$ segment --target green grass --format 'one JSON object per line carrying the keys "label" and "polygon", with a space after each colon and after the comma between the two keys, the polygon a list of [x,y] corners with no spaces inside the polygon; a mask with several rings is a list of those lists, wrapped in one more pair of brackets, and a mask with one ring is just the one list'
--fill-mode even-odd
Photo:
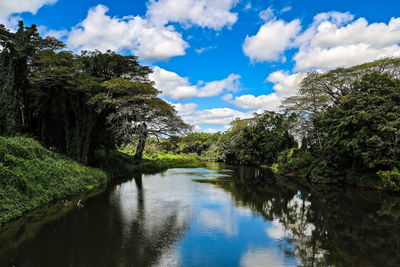
{"label": "green grass", "polygon": [[145,156],[141,161],[135,161],[132,154],[130,152],[122,151],[111,151],[97,150],[95,161],[98,167],[105,170],[112,176],[124,176],[129,175],[135,172],[150,173],[156,173],[171,168],[196,168],[205,166],[205,163],[193,155],[178,155],[159,153],[161,154],[154,154],[150,156]]}
{"label": "green grass", "polygon": [[135,172],[150,173],[155,173],[171,168],[191,168],[202,167],[206,164],[200,161],[196,156],[192,155],[155,154],[146,157],[140,161],[134,161],[133,156],[126,152],[98,150],[93,160],[92,164],[103,170],[86,167],[66,157],[45,148],[36,141],[30,138],[16,137],[8,138],[0,136],[0,224],[8,221],[52,201],[90,190],[102,184],[106,184],[109,178],[118,176],[129,177]]}
{"label": "green grass", "polygon": [[14,137],[10,138],[0,137],[0,224],[17,217],[37,207],[52,201],[58,199],[91,189],[96,186],[107,183],[107,174],[100,170],[83,166],[76,162],[66,157],[44,148],[36,141],[32,139],[20,137]]}

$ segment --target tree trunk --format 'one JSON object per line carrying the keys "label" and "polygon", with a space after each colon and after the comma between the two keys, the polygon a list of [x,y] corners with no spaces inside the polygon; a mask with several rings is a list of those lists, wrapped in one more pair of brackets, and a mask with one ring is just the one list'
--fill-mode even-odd
{"label": "tree trunk", "polygon": [[145,148],[147,136],[148,136],[147,127],[146,123],[143,123],[142,127],[141,125],[141,130],[140,130],[138,143],[136,148],[136,152],[134,158],[136,160],[141,160],[143,156],[143,153]]}

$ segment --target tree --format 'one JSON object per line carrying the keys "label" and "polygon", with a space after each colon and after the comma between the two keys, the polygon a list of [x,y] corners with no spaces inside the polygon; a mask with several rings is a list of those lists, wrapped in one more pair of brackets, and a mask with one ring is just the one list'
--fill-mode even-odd
{"label": "tree", "polygon": [[118,78],[107,81],[102,84],[108,93],[103,92],[96,95],[92,98],[92,102],[97,102],[99,107],[101,105],[103,110],[108,110],[107,122],[117,140],[120,145],[125,144],[135,137],[139,140],[136,149],[135,158],[141,160],[146,142],[147,136],[160,137],[171,136],[184,133],[191,130],[191,126],[183,122],[172,105],[157,97],[159,91],[154,88],[152,82],[134,82]]}
{"label": "tree", "polygon": [[51,46],[59,48],[63,46],[53,38],[42,39],[37,32],[36,24],[26,28],[21,20],[18,25],[18,30],[14,33],[6,29],[4,25],[0,25],[0,46],[1,50],[0,55],[0,134],[5,135],[13,135],[18,134],[29,127],[29,113],[27,105],[29,101],[28,91],[30,86],[28,79],[29,71],[28,63],[37,51]]}
{"label": "tree", "polygon": [[289,134],[289,126],[293,118],[285,115],[267,111],[261,114],[254,114],[253,118],[241,120],[238,119],[233,122],[230,130],[222,134],[218,142],[219,149],[218,153],[223,161],[230,161],[245,164],[261,164],[259,163],[271,164],[275,161],[279,153],[283,150],[296,146],[296,143],[292,135]]}
{"label": "tree", "polygon": [[351,93],[353,85],[360,80],[367,74],[373,72],[382,74],[386,73],[395,78],[400,78],[400,59],[396,58],[386,58],[348,68],[340,68],[324,73],[320,73],[316,71],[310,71],[305,79],[301,82],[298,94],[294,96],[286,98],[282,104],[282,109],[288,113],[292,112],[297,114],[297,122],[293,130],[298,139],[303,139],[311,146],[321,150],[324,145],[322,141],[323,134],[319,127],[320,116],[322,111],[335,104],[339,104],[346,96]]}
{"label": "tree", "polygon": [[377,170],[389,170],[400,165],[400,80],[393,77],[387,73],[382,73],[374,71],[363,76],[359,81],[355,81],[347,95],[342,97],[339,103],[330,107],[324,112],[320,122],[321,128],[326,134],[326,150],[330,151],[338,155],[342,161],[342,166],[347,166],[346,161],[356,166],[358,165],[368,169]]}

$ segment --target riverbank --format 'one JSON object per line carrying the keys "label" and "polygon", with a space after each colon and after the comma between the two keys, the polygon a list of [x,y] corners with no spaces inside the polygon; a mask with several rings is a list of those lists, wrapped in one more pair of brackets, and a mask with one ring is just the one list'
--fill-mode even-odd
{"label": "riverbank", "polygon": [[159,155],[152,157],[148,157],[140,161],[136,161],[128,154],[116,151],[97,151],[94,164],[95,168],[84,166],[60,154],[45,148],[33,139],[20,137],[0,137],[0,224],[7,222],[47,203],[87,191],[99,186],[107,184],[109,180],[118,177],[125,177],[135,172],[150,173],[156,173],[171,168],[182,168],[201,167],[205,164],[192,157],[172,155]]}
{"label": "riverbank", "polygon": [[81,192],[89,190],[108,181],[108,175],[103,171],[97,169],[84,166],[64,156],[44,148],[36,141],[32,139],[20,137],[14,137],[10,138],[0,137],[0,224],[20,216],[29,211],[37,207],[57,199],[60,199]]}

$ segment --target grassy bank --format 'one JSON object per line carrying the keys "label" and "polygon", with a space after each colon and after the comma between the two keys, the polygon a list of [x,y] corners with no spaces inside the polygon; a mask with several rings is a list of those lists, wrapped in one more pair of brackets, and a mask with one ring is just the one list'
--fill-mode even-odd
{"label": "grassy bank", "polygon": [[108,177],[129,177],[133,172],[154,173],[171,168],[190,168],[201,167],[205,164],[193,155],[155,154],[151,156],[146,156],[142,161],[135,161],[128,152],[98,150],[92,164],[100,169],[86,167],[66,157],[45,148],[33,139],[18,137],[8,138],[0,137],[0,224],[8,221],[46,203],[88,190],[107,182]]}
{"label": "grassy bank", "polygon": [[205,166],[205,163],[193,155],[183,155],[163,154],[163,153],[146,156],[141,161],[135,161],[131,152],[127,151],[106,151],[100,150],[96,152],[95,162],[97,166],[107,172],[112,176],[126,176],[126,174],[137,172],[148,173],[156,173],[171,168],[196,168]]}
{"label": "grassy bank", "polygon": [[28,138],[16,137],[10,138],[0,137],[0,223],[4,223],[48,202],[90,189],[94,187],[107,182],[107,174],[100,170],[83,166],[61,155],[44,148],[36,141]]}

